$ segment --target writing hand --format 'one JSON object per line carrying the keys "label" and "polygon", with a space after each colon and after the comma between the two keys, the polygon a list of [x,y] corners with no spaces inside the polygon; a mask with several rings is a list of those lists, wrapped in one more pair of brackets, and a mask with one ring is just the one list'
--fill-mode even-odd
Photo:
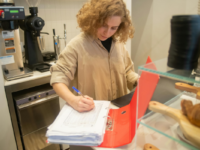
{"label": "writing hand", "polygon": [[84,97],[82,96],[76,96],[72,104],[71,104],[74,109],[80,112],[84,112],[92,110],[95,106],[94,103],[93,98],[90,97],[86,95]]}

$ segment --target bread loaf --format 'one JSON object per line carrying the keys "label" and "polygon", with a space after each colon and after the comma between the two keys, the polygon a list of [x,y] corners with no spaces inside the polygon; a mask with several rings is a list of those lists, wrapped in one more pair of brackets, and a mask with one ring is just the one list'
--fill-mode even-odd
{"label": "bread loaf", "polygon": [[189,100],[182,100],[181,102],[181,106],[183,114],[187,116],[188,120],[193,124],[199,127],[200,127],[200,104],[193,105],[193,103]]}

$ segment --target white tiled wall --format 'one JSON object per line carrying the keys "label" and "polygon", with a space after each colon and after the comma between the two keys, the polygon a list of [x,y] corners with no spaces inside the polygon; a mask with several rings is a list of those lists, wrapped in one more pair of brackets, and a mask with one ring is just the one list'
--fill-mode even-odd
{"label": "white tiled wall", "polygon": [[136,29],[134,38],[132,39],[131,56],[134,62],[137,71],[138,66],[145,64],[147,57],[150,56],[153,61],[155,61],[167,57],[170,44],[171,37],[170,28],[170,20],[173,15],[193,14],[197,14],[198,8],[198,0],[142,0],[132,0],[132,19]]}
{"label": "white tiled wall", "polygon": [[[80,28],[77,27],[76,15],[78,11],[87,0],[41,0],[38,6],[38,17],[40,17],[45,20],[45,25],[42,31],[43,32],[49,32],[49,36],[44,34],[45,41],[46,51],[54,51],[53,44],[53,29],[55,29],[57,35],[61,36],[59,37],[64,37],[64,24],[66,24],[67,34],[67,43],[75,36],[80,33]],[[24,6],[25,8],[25,15],[30,15],[29,11],[29,7],[26,1],[27,0],[15,0],[15,5],[18,6]],[[61,40],[61,51],[64,47],[64,40]],[[20,36],[22,42],[23,40],[23,31],[20,31]],[[37,0],[29,0],[31,5],[32,4]]]}

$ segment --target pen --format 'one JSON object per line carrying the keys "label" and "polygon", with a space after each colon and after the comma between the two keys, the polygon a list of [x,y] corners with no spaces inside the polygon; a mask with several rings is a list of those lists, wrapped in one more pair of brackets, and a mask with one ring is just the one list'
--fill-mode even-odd
{"label": "pen", "polygon": [[74,87],[72,87],[78,94],[84,97],[84,96],[79,90]]}

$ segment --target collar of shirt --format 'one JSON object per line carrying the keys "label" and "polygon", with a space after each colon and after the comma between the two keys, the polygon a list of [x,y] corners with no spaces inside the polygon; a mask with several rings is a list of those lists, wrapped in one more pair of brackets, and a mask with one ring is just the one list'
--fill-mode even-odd
{"label": "collar of shirt", "polygon": [[[91,39],[91,42],[95,42],[102,48],[107,51],[105,47],[103,46],[101,42],[98,38],[88,34],[86,34],[88,37],[90,41]],[[111,51],[116,42],[117,41],[113,39],[112,42],[112,43],[110,50],[110,54],[111,52]]]}

